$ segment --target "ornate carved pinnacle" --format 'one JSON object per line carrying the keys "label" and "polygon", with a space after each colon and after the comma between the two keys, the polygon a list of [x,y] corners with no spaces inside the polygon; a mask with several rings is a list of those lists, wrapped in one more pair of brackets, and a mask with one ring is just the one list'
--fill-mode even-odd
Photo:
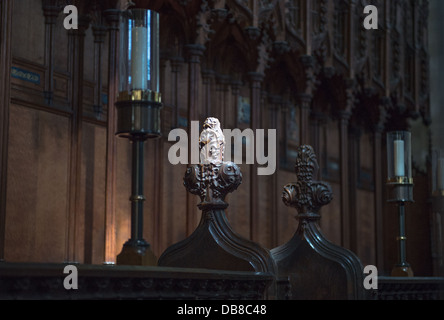
{"label": "ornate carved pinnacle", "polygon": [[198,207],[203,210],[206,207],[216,208],[214,207],[225,208],[228,206],[224,201],[226,195],[238,188],[242,181],[242,175],[240,169],[235,163],[223,161],[225,139],[221,129],[219,120],[215,118],[208,118],[204,123],[199,141],[200,145],[200,164],[188,167],[184,177],[184,185],[190,193],[197,195],[201,198],[201,202]]}
{"label": "ornate carved pinnacle", "polygon": [[285,205],[296,208],[298,212],[298,218],[317,220],[321,218],[318,212],[321,207],[331,202],[332,198],[332,190],[329,184],[313,180],[313,176],[317,173],[318,165],[316,156],[312,147],[307,145],[302,145],[297,149],[297,153],[295,166],[295,170],[298,181],[296,183],[292,183],[284,187],[282,198]]}

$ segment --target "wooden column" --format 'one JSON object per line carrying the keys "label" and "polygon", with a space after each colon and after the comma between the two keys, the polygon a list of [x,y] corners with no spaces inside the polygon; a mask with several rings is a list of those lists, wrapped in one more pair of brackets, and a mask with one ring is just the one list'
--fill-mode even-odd
{"label": "wooden column", "polygon": [[268,113],[268,109],[267,102],[268,92],[262,89],[261,88],[260,101],[260,110],[261,114],[260,121],[260,127],[258,128],[266,130],[270,128],[269,125],[269,120],[266,116]]}
{"label": "wooden column", "polygon": [[348,20],[346,23],[347,36],[346,40],[345,58],[349,65],[348,76],[353,79],[355,72],[355,68],[354,66],[356,46],[354,44],[356,37],[360,37],[358,32],[361,26],[356,26],[354,16],[355,18],[355,11],[357,0],[349,1],[349,11],[347,16]]}
{"label": "wooden column", "polygon": [[351,113],[347,111],[339,111],[339,123],[340,145],[340,173],[341,195],[340,201],[341,205],[341,234],[342,236],[341,241],[341,245],[346,248],[350,248],[350,222],[349,199],[349,164],[348,141],[348,126]]}
{"label": "wooden column", "polygon": [[324,113],[316,111],[314,112],[312,111],[310,116],[311,120],[310,122],[311,130],[310,144],[313,148],[316,154],[320,155],[318,161],[320,168],[318,172],[318,177],[314,177],[317,179],[322,179],[322,173],[325,168],[327,164],[325,160],[324,151],[320,149],[321,141],[321,136],[323,128],[323,124],[328,118]]}
{"label": "wooden column", "polygon": [[118,49],[119,31],[118,27],[119,19],[119,10],[116,9],[104,10],[104,14],[109,26],[109,43],[108,66],[108,107],[106,151],[106,174],[105,195],[106,199],[105,206],[105,241],[104,264],[110,264],[115,263],[116,255],[116,236],[115,213],[116,179],[116,158],[117,154],[115,133],[116,131],[116,115],[115,106],[118,84]]}
{"label": "wooden column", "polygon": [[[153,251],[156,257],[159,257],[163,248],[162,240],[163,210],[163,203],[162,199],[163,187],[163,181],[164,161],[163,157],[164,153],[164,140],[161,136],[159,139],[154,139],[147,143],[153,145],[154,157],[154,162],[152,174],[153,179],[146,183],[151,183],[154,185],[152,198],[153,204],[153,217],[151,223],[153,227],[152,236],[153,241],[151,245]],[[160,58],[160,72],[159,79],[160,77],[159,90],[161,94],[167,92],[166,73],[166,64],[167,60],[164,58]],[[167,135],[169,128],[166,128],[163,121],[164,117],[161,117],[161,128],[163,135]]]}
{"label": "wooden column", "polygon": [[163,179],[162,177],[164,168],[163,162],[164,142],[162,138],[153,140],[148,144],[149,148],[152,148],[154,155],[154,170],[152,176],[153,177],[149,179],[149,183],[151,183],[155,186],[153,194],[153,216],[151,221],[152,229],[152,237],[153,241],[151,247],[156,257],[160,256],[162,247],[162,226],[163,222],[162,207],[162,201]]}
{"label": "wooden column", "polygon": [[4,260],[5,229],[6,207],[6,196],[7,180],[8,142],[9,120],[10,88],[10,73],[12,60],[11,51],[12,19],[13,0],[2,0],[0,3],[0,261]]}
{"label": "wooden column", "polygon": [[54,85],[54,81],[53,77],[54,71],[54,30],[57,18],[61,10],[61,7],[49,3],[45,1],[42,7],[45,19],[45,50],[44,55],[45,71],[45,75],[44,92],[45,102],[49,105],[51,105],[53,101]]}
{"label": "wooden column", "polygon": [[[250,239],[254,241],[258,241],[259,237],[259,233],[258,226],[259,228],[258,217],[259,200],[258,193],[258,184],[257,165],[256,160],[253,165],[250,166],[251,170],[250,175]],[[260,120],[261,86],[264,76],[262,73],[252,72],[249,73],[250,81],[250,108],[251,112],[250,117],[250,126],[254,133],[260,124]]]}
{"label": "wooden column", "polygon": [[[267,187],[271,195],[271,207],[270,218],[271,228],[270,226],[271,234],[271,247],[275,247],[279,245],[279,238],[278,234],[279,230],[278,225],[278,207],[281,203],[280,199],[282,193],[281,188],[278,184],[278,175],[274,173],[271,177],[271,184]],[[278,170],[279,166],[280,154],[280,144],[279,144],[281,133],[281,129],[279,116],[280,112],[280,107],[283,99],[279,98],[277,100],[275,96],[269,96],[268,101],[268,116],[269,128],[276,129],[277,140],[276,147],[277,162],[276,165]]]}
{"label": "wooden column", "polygon": [[309,94],[300,94],[299,98],[300,114],[300,144],[303,145],[308,144],[310,143],[309,130],[309,119],[311,106],[312,96]]}
{"label": "wooden column", "polygon": [[[313,148],[316,154],[321,154],[320,145],[320,129],[321,123],[324,117],[324,115],[320,112],[311,112],[310,118],[311,134],[310,144]],[[321,161],[318,161],[320,165],[321,165]]]}
{"label": "wooden column", "polygon": [[233,126],[237,128],[239,127],[238,124],[238,119],[239,103],[238,99],[240,92],[240,88],[242,84],[240,80],[236,80],[232,79],[230,83],[231,85],[231,91],[232,95],[233,101],[234,110],[233,108],[234,114],[234,121]]}
{"label": "wooden column", "polygon": [[94,106],[93,106],[96,118],[100,119],[100,115],[103,113],[102,106],[102,88],[103,84],[102,77],[102,67],[101,69],[102,61],[102,49],[106,32],[106,27],[101,25],[95,25],[92,27],[94,39],[94,92]]}
{"label": "wooden column", "polygon": [[[188,76],[188,111],[187,115],[188,129],[188,146],[189,150],[188,155],[189,156],[188,163],[191,164],[191,121],[198,121],[199,86],[200,78],[200,59],[203,54],[205,47],[199,44],[191,44],[186,46],[188,53],[188,65],[189,69]],[[198,223],[197,216],[197,200],[189,193],[187,193],[186,230],[187,235],[190,235],[195,229]]]}
{"label": "wooden column", "polygon": [[282,98],[280,104],[279,109],[280,109],[278,122],[279,126],[279,130],[278,133],[280,132],[281,133],[277,136],[280,137],[280,141],[279,146],[280,144],[279,155],[280,159],[284,159],[284,162],[287,166],[288,156],[287,152],[288,150],[288,120],[289,110],[288,101],[283,99]]}
{"label": "wooden column", "polygon": [[172,76],[172,78],[170,92],[172,99],[172,103],[174,110],[173,109],[173,114],[172,127],[176,128],[179,127],[179,101],[178,97],[179,89],[179,72],[181,67],[184,62],[183,58],[179,57],[175,57],[170,60],[170,61]]}
{"label": "wooden column", "polygon": [[349,163],[348,170],[349,178],[348,191],[350,220],[349,224],[350,236],[350,245],[349,249],[356,253],[358,249],[358,234],[357,207],[357,193],[360,165],[359,148],[361,132],[359,128],[353,125],[349,129]]}
{"label": "wooden column", "polygon": [[212,70],[206,70],[202,71],[202,77],[204,88],[204,101],[205,105],[203,109],[205,114],[204,117],[208,117],[212,116],[213,111],[212,104],[212,84],[214,80],[215,76],[215,72]]}
{"label": "wooden column", "polygon": [[216,73],[215,72],[214,79],[214,99],[212,105],[212,112],[211,116],[217,118],[221,122],[222,128],[222,129],[227,125],[224,121],[224,106],[223,95],[221,91],[221,86],[222,86],[219,80],[220,78],[220,74]]}
{"label": "wooden column", "polygon": [[304,4],[305,12],[304,35],[304,39],[306,43],[305,50],[305,54],[309,55],[312,53],[313,31],[312,12],[313,10],[312,5],[312,1],[310,0],[305,0],[300,2],[305,2]]}
{"label": "wooden column", "polygon": [[189,81],[188,85],[188,121],[189,125],[192,121],[199,119],[197,114],[199,99],[199,92],[200,70],[200,59],[203,54],[205,47],[201,45],[197,44],[186,45],[188,52],[188,65],[189,69],[188,80]]}
{"label": "wooden column", "polygon": [[[300,145],[310,144],[309,124],[309,120],[311,108],[313,97],[313,93],[315,89],[315,77],[314,72],[315,60],[313,56],[308,54],[301,56],[300,60],[303,67],[304,77],[305,82],[304,87],[298,97],[298,102],[300,110]],[[310,14],[307,22],[310,26],[306,26],[307,30],[311,28],[311,14]],[[307,8],[310,5],[306,4]],[[309,46],[308,42],[306,46]]]}
{"label": "wooden column", "polygon": [[384,120],[379,122],[374,126],[373,137],[373,160],[374,184],[375,188],[374,195],[375,217],[375,227],[376,265],[380,270],[384,270],[384,243],[382,235],[384,234],[383,223],[384,219],[383,212],[384,200],[383,193],[386,192],[383,176],[382,159],[382,142],[384,130]]}
{"label": "wooden column", "polygon": [[227,75],[221,74],[217,74],[216,77],[216,89],[218,100],[220,108],[220,117],[219,119],[223,126],[228,127],[229,127],[229,116],[227,113],[228,106],[227,105],[227,98],[228,100],[227,94],[229,90],[229,76]]}
{"label": "wooden column", "polygon": [[88,27],[89,19],[84,16],[79,15],[78,30],[72,29],[68,31],[72,48],[71,89],[72,94],[71,98],[73,111],[71,119],[71,140],[70,153],[69,176],[69,190],[68,201],[69,205],[68,214],[66,258],[66,262],[78,262],[77,243],[81,236],[80,223],[79,224],[80,214],[78,207],[80,203],[80,187],[81,165],[82,122],[83,108],[83,94],[84,46],[85,32]]}

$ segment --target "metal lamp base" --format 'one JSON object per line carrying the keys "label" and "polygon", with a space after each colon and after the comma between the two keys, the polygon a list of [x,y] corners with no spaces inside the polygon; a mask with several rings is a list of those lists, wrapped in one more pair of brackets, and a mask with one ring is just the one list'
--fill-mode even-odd
{"label": "metal lamp base", "polygon": [[394,266],[391,272],[391,276],[394,277],[413,277],[414,275],[413,271],[409,264],[398,264]]}
{"label": "metal lamp base", "polygon": [[150,244],[143,240],[138,240],[134,241],[130,238],[123,246],[121,253],[117,257],[116,261],[117,265],[126,265],[149,266],[157,266],[157,258],[151,249]]}
{"label": "metal lamp base", "polygon": [[405,201],[398,201],[399,228],[399,235],[396,240],[398,241],[398,263],[392,268],[391,276],[396,277],[413,277],[413,271],[406,259],[406,240],[407,240],[405,228]]}
{"label": "metal lamp base", "polygon": [[387,197],[387,202],[413,202],[413,183],[387,183],[388,192]]}
{"label": "metal lamp base", "polygon": [[[125,100],[116,102],[117,114],[117,129],[116,136],[127,138],[132,142],[132,153],[131,202],[131,238],[124,244],[121,252],[117,257],[116,261],[118,265],[157,266],[157,259],[150,247],[150,244],[143,239],[143,203],[145,200],[143,193],[144,169],[144,140],[151,138],[156,138],[161,136],[160,127],[160,110],[162,106],[160,100]],[[136,91],[132,94],[140,93],[144,93]],[[131,98],[140,98],[133,95]]]}
{"label": "metal lamp base", "polygon": [[398,181],[387,181],[388,194],[387,201],[398,204],[399,225],[399,236],[397,237],[398,245],[398,263],[392,268],[391,276],[396,277],[413,277],[413,271],[409,264],[406,261],[406,246],[405,217],[405,202],[413,202],[413,181],[410,179],[401,179]]}
{"label": "metal lamp base", "polygon": [[134,135],[142,136],[146,139],[151,138],[156,138],[161,136],[160,119],[160,111],[163,105],[159,102],[153,101],[146,101],[142,100],[138,101],[128,101],[119,101],[116,103],[117,113],[117,130],[116,134],[117,136],[131,139]]}

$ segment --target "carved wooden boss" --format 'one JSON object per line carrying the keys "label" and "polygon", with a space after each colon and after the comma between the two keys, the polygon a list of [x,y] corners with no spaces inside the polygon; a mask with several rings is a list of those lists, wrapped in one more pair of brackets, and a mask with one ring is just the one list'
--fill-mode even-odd
{"label": "carved wooden boss", "polygon": [[359,259],[350,251],[333,244],[325,238],[318,226],[318,221],[321,217],[318,211],[323,206],[328,204],[332,199],[332,191],[330,185],[324,182],[312,181],[317,172],[318,166],[316,156],[311,146],[303,145],[298,148],[295,167],[297,182],[285,186],[282,197],[284,203],[288,206],[295,207],[298,213],[299,225],[292,239],[287,243],[270,251],[278,267],[277,275],[279,279],[288,278],[290,285],[290,291],[284,292],[281,287],[277,297],[295,299],[360,299],[364,298],[362,265]]}
{"label": "carved wooden boss", "polygon": [[159,259],[159,266],[217,269],[221,270],[271,272],[276,276],[278,285],[269,292],[279,299],[359,299],[364,297],[362,288],[363,280],[362,266],[358,258],[351,252],[328,241],[322,234],[317,223],[320,218],[318,210],[332,200],[331,187],[326,183],[313,181],[313,177],[318,169],[316,157],[311,146],[301,146],[298,150],[295,168],[298,182],[289,185],[284,188],[283,200],[285,204],[296,208],[298,212],[299,226],[293,238],[286,244],[270,251],[251,241],[244,239],[233,231],[226,218],[225,209],[229,206],[224,200],[227,194],[236,190],[242,181],[241,171],[235,163],[223,161],[224,147],[224,138],[218,119],[208,118],[204,124],[200,139],[200,164],[188,167],[184,179],[184,184],[188,191],[200,197],[201,201],[198,205],[203,214],[199,226],[188,238],[168,248]]}
{"label": "carved wooden boss", "polygon": [[236,190],[242,181],[242,174],[239,167],[235,163],[223,161],[224,147],[225,142],[219,121],[214,118],[208,118],[203,125],[203,130],[200,136],[200,164],[188,166],[184,179],[184,185],[189,192],[199,196],[202,201],[197,205],[202,212],[200,224],[188,238],[168,248],[159,259],[158,266],[217,269],[222,270],[268,272],[275,273],[275,265],[268,250],[253,242],[245,239],[233,231],[225,215],[225,209],[229,206],[224,200],[226,195]]}

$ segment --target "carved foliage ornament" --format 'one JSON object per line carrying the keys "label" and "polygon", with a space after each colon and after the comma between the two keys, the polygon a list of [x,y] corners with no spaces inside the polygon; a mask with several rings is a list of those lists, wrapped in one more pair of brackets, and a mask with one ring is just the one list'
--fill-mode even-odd
{"label": "carved foliage ornament", "polygon": [[317,173],[318,167],[317,159],[312,147],[307,145],[302,145],[297,150],[295,170],[298,181],[285,186],[282,197],[283,202],[288,206],[296,208],[298,212],[298,218],[308,218],[316,220],[320,218],[318,211],[321,207],[331,202],[332,198],[332,190],[329,184],[313,180],[313,176]]}

